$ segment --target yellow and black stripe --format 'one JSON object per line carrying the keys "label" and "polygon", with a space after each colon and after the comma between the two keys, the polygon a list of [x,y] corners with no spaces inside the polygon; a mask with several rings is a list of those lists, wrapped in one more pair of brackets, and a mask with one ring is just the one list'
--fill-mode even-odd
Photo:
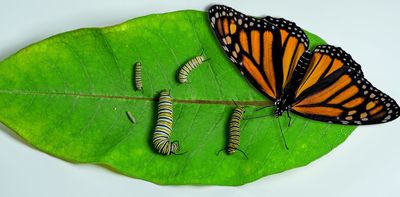
{"label": "yellow and black stripe", "polygon": [[170,139],[173,123],[173,109],[172,98],[169,91],[163,90],[160,95],[159,99],[158,108],[158,117],[156,126],[155,130],[153,134],[153,139],[152,139],[154,147],[158,152],[164,155],[176,154],[179,150],[179,142],[171,142]]}
{"label": "yellow and black stripe", "polygon": [[[228,154],[232,154],[236,152],[236,150],[238,150],[243,153],[246,158],[248,159],[247,155],[241,150],[239,149],[240,143],[240,124],[243,118],[243,116],[245,112],[245,108],[242,106],[237,106],[234,110],[230,120],[229,125],[228,142],[226,150]],[[225,149],[223,149],[218,152],[220,152]]]}
{"label": "yellow and black stripe", "polygon": [[243,117],[243,115],[245,111],[244,107],[240,106],[236,107],[231,117],[229,125],[229,136],[227,150],[228,154],[233,154],[239,148],[240,144],[240,123]]}
{"label": "yellow and black stripe", "polygon": [[136,89],[141,91],[143,90],[142,77],[142,67],[140,62],[137,62],[135,65],[135,85]]}
{"label": "yellow and black stripe", "polygon": [[188,81],[188,79],[187,79],[190,72],[196,68],[205,61],[205,57],[202,55],[200,55],[193,58],[186,63],[182,67],[179,72],[179,74],[178,78],[180,83],[187,83]]}

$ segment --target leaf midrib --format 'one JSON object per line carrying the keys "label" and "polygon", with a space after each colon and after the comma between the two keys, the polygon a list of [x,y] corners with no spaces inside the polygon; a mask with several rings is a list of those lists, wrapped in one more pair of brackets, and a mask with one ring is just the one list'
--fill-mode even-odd
{"label": "leaf midrib", "polygon": [[[34,95],[55,96],[59,96],[80,97],[97,98],[108,99],[131,100],[139,100],[155,102],[159,100],[157,98],[143,97],[126,96],[110,95],[93,94],[77,93],[55,92],[45,92],[33,91],[11,90],[0,90],[0,94],[4,94],[27,95]],[[229,105],[233,105],[258,106],[272,106],[271,102],[267,100],[263,101],[237,101],[215,100],[197,100],[177,99],[172,100],[177,103],[194,104],[206,104]]]}

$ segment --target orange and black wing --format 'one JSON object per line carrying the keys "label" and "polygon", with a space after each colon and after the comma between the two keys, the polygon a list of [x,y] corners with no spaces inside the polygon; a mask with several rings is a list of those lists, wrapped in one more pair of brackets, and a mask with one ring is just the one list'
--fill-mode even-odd
{"label": "orange and black wing", "polygon": [[280,78],[277,79],[275,75],[276,69],[273,67],[280,62],[277,57],[279,57],[281,40],[280,39],[279,30],[273,25],[262,20],[247,16],[229,7],[221,5],[215,5],[209,8],[209,19],[215,34],[226,54],[234,64],[238,67],[242,74],[249,81],[262,93],[271,100],[275,100],[279,95],[280,91],[277,87],[280,82]]}
{"label": "orange and black wing", "polygon": [[280,51],[282,62],[281,61],[282,74],[281,76],[283,80],[282,83],[282,88],[286,87],[286,86],[292,77],[296,66],[297,66],[300,58],[304,52],[308,49],[309,45],[309,41],[307,36],[304,31],[293,22],[282,18],[278,18],[267,16],[262,19],[270,23],[275,25],[279,29],[281,37],[281,51]]}
{"label": "orange and black wing", "polygon": [[382,123],[393,120],[399,116],[399,106],[393,99],[376,88],[369,82],[364,77],[359,64],[354,61],[350,55],[345,52],[340,48],[327,45],[323,45],[316,48],[313,52],[308,64],[307,70],[295,93],[295,102],[290,106],[293,112],[305,117],[316,120],[334,123],[345,124],[358,125]]}

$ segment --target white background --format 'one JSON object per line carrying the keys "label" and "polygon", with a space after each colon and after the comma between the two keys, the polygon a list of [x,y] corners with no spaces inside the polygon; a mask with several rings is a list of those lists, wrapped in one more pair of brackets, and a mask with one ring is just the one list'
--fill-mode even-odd
{"label": "white background", "polygon": [[[8,129],[1,125],[0,130],[0,197],[23,196],[140,196],[218,196],[222,195],[239,196],[333,196],[400,196],[400,130],[400,119],[386,124],[359,127],[344,143],[327,155],[307,166],[264,178],[240,187],[198,186],[160,186],[140,180],[127,177],[93,165],[77,165],[66,162],[38,151],[23,143]],[[365,75],[374,85],[400,102],[400,65],[399,61],[400,31],[400,1],[310,1],[300,0],[291,2],[278,0],[241,1],[237,0],[223,1],[195,0],[149,0],[141,2],[130,0],[85,0],[0,0],[0,61],[25,46],[55,34],[83,27],[109,26],[136,17],[153,13],[159,13],[185,9],[205,10],[210,4],[219,3],[229,5],[245,13],[257,16],[271,15],[283,17],[294,21],[300,26],[324,38],[328,43],[340,46],[348,52],[362,65]]]}

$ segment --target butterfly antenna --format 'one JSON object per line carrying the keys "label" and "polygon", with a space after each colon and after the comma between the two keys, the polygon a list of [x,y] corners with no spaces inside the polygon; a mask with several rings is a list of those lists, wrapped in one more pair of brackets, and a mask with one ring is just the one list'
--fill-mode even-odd
{"label": "butterfly antenna", "polygon": [[285,137],[283,132],[282,129],[279,119],[278,117],[278,122],[280,129],[281,135],[282,135],[286,150],[290,150],[289,149],[287,145]]}

